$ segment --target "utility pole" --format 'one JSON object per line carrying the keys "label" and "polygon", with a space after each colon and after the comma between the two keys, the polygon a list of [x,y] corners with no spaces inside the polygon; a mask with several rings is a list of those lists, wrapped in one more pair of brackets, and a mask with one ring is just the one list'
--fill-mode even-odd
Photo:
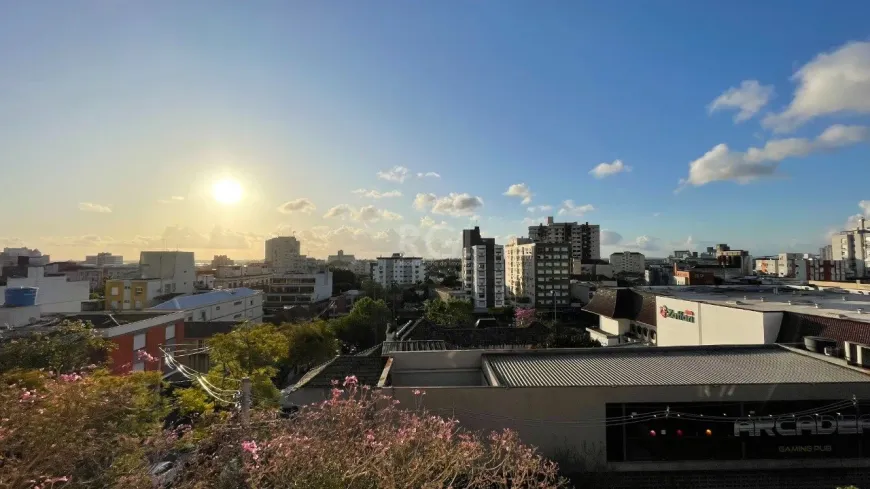
{"label": "utility pole", "polygon": [[241,380],[241,419],[243,426],[247,427],[249,423],[251,402],[251,381],[249,377],[243,377]]}

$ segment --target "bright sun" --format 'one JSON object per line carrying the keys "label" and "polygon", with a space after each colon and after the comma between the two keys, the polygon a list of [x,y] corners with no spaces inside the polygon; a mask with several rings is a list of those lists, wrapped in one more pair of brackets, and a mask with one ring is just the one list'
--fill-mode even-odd
{"label": "bright sun", "polygon": [[212,194],[214,199],[219,202],[225,204],[233,204],[238,202],[241,200],[243,191],[239,182],[233,179],[223,179],[214,183],[212,187]]}

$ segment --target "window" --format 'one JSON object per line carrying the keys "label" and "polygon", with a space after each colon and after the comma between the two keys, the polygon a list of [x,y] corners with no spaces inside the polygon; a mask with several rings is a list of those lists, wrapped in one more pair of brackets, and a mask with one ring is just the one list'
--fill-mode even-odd
{"label": "window", "polygon": [[146,344],[146,333],[142,333],[134,336],[133,341],[133,351],[145,348]]}
{"label": "window", "polygon": [[252,300],[254,299],[250,300],[250,305],[253,305],[254,304],[254,300]]}
{"label": "window", "polygon": [[216,306],[216,310],[220,310],[220,306]]}
{"label": "window", "polygon": [[144,371],[145,367],[145,366],[144,362],[135,362],[132,367],[132,371],[136,372],[140,372]]}
{"label": "window", "polygon": [[175,325],[173,324],[171,325],[166,326],[165,331],[165,339],[167,340],[175,338]]}
{"label": "window", "polygon": [[144,291],[143,287],[135,287],[134,289],[134,293],[138,295],[140,295],[144,293]]}
{"label": "window", "polygon": [[236,301],[235,303],[234,301],[234,306],[238,306],[242,304],[242,301]]}
{"label": "window", "polygon": [[234,317],[234,319],[237,319],[241,317],[242,315],[240,312],[239,314],[235,314]]}
{"label": "window", "polygon": [[119,293],[119,288],[116,286],[112,286],[111,289],[110,294],[113,295],[118,295]]}

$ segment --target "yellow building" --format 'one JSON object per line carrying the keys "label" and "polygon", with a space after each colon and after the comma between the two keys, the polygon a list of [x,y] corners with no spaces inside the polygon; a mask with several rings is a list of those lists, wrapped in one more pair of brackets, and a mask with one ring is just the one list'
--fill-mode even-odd
{"label": "yellow building", "polygon": [[153,306],[157,297],[173,292],[172,284],[160,279],[116,279],[105,281],[105,310],[140,310]]}

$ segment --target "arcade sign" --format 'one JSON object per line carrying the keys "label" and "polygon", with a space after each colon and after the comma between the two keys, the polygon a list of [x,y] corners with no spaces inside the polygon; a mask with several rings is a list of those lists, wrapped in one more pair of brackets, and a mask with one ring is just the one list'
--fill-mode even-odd
{"label": "arcade sign", "polygon": [[679,311],[671,309],[664,305],[662,305],[659,310],[660,315],[664,318],[670,318],[688,322],[693,324],[695,321],[695,314],[692,310],[687,309],[683,311]]}
{"label": "arcade sign", "polygon": [[812,416],[768,418],[747,418],[738,420],[734,424],[734,436],[746,435],[756,437],[764,435],[771,436],[835,435],[842,435],[870,433],[870,415],[858,416],[839,416],[821,415],[819,416]]}

